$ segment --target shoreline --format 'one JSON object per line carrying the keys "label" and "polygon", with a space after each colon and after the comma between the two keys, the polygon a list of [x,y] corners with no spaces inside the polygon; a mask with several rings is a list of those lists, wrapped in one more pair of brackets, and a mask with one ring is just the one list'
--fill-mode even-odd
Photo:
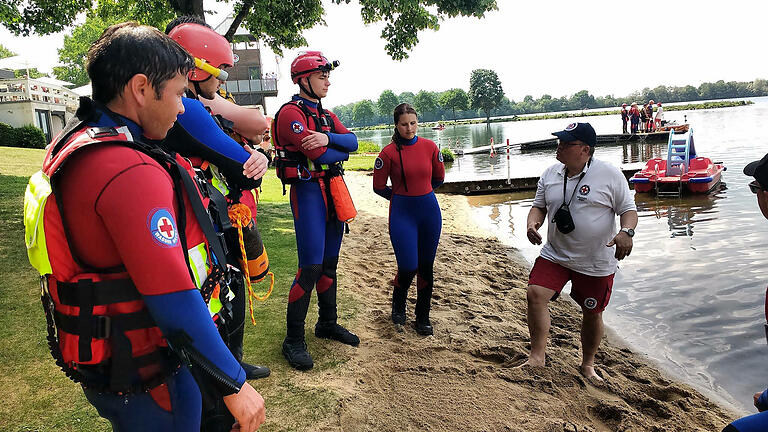
{"label": "shoreline", "polygon": [[388,202],[372,193],[370,176],[364,173],[350,173],[345,177],[360,214],[351,226],[340,261],[341,286],[360,303],[352,326],[364,342],[334,374],[323,374],[323,383],[339,393],[338,419],[330,421],[341,430],[496,430],[503,428],[549,431],[570,430],[614,431],[619,430],[718,430],[739,416],[734,410],[718,405],[687,384],[668,377],[642,354],[634,353],[614,331],[607,331],[597,359],[598,370],[608,378],[602,383],[587,381],[578,373],[580,313],[570,301],[552,302],[552,326],[547,367],[518,369],[528,353],[528,335],[525,320],[525,289],[529,265],[517,249],[507,246],[473,222],[466,196],[439,195],[443,216],[443,232],[435,266],[435,294],[433,302],[434,337],[418,337],[410,326],[413,317],[414,289],[409,290],[408,325],[400,332],[389,321],[390,281],[396,269],[387,231]]}

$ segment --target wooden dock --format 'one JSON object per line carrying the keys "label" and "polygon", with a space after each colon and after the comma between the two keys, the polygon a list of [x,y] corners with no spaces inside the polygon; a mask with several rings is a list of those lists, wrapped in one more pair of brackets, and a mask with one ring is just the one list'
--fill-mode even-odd
{"label": "wooden dock", "polygon": [[[485,194],[506,193],[536,189],[539,177],[527,177],[523,178],[512,178],[508,183],[506,178],[494,179],[473,180],[446,182],[439,187],[434,191],[438,193],[472,195],[473,194]],[[643,163],[623,166],[622,171],[627,179],[642,168]]]}
{"label": "wooden dock", "polygon": [[[659,132],[635,134],[613,134],[597,135],[597,141],[598,145],[611,145],[622,144],[628,142],[664,142],[668,140],[669,132]],[[554,137],[546,139],[510,144],[510,147],[516,147],[523,151],[553,148],[557,147],[557,138]],[[490,152],[491,145],[467,149],[456,150],[456,154],[461,155],[478,154]],[[493,146],[499,154],[505,152],[506,143],[500,143]]]}

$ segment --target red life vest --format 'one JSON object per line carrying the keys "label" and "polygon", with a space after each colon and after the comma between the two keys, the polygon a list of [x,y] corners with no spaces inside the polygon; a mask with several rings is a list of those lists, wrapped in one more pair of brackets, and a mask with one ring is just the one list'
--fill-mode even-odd
{"label": "red life vest", "polygon": [[[321,115],[311,112],[300,99],[287,102],[275,113],[271,128],[273,145],[275,149],[275,157],[273,162],[275,166],[277,177],[281,179],[283,185],[295,183],[300,180],[311,180],[326,176],[330,171],[334,175],[341,175],[341,163],[326,165],[315,164],[297,149],[289,148],[289,144],[281,143],[278,138],[277,122],[280,113],[286,106],[293,105],[299,108],[305,116],[307,125],[314,125],[313,131],[322,132],[335,132],[335,124],[329,112],[318,105]],[[312,123],[308,122],[311,117]]]}
{"label": "red life vest", "polygon": [[[174,189],[184,189],[187,205],[201,202],[199,192],[193,183],[194,173],[191,166],[178,156],[173,157],[156,148],[134,141],[127,127],[88,127],[75,118],[49,146],[41,171],[31,177],[25,197],[25,235],[30,261],[41,274],[42,298],[48,324],[48,344],[57,363],[70,378],[86,387],[119,392],[145,391],[158,385],[178,366],[178,361],[170,354],[167,343],[148,311],[139,292],[123,266],[108,268],[92,268],[84,263],[70,245],[66,221],[62,217],[62,197],[57,192],[57,179],[62,167],[72,155],[90,146],[109,143],[129,146],[150,156],[166,169],[174,180]],[[199,287],[207,304],[214,292],[218,290],[223,271],[220,266],[210,265],[210,251],[219,252],[221,245],[211,245],[206,228],[195,209],[196,218],[189,218],[179,229],[189,247],[204,251],[209,264],[202,276],[207,278]],[[175,180],[187,174],[187,179]],[[197,197],[189,196],[192,189]]]}

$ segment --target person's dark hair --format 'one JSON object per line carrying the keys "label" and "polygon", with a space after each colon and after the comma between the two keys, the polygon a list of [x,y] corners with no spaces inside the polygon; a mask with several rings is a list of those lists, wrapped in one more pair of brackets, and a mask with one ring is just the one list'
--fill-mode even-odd
{"label": "person's dark hair", "polygon": [[205,26],[209,28],[213,28],[205,22],[203,18],[196,16],[187,15],[189,16],[182,16],[175,18],[166,25],[165,30],[165,34],[169,34],[175,27],[181,24],[187,23],[191,23]]}
{"label": "person's dark hair", "polygon": [[145,74],[155,91],[156,98],[159,99],[165,84],[178,74],[185,75],[194,68],[193,58],[180,45],[158,30],[152,27],[140,25],[135,22],[125,22],[109,26],[88,51],[86,69],[92,84],[92,99],[106,104],[122,94],[126,85],[131,78],[138,74]]}
{"label": "person's dark hair", "polygon": [[413,114],[419,117],[416,111],[409,103],[401,103],[395,107],[393,114],[394,124],[395,124],[394,133],[392,137],[393,142],[397,143],[399,138],[401,138],[397,128],[397,126],[400,116],[407,114]]}

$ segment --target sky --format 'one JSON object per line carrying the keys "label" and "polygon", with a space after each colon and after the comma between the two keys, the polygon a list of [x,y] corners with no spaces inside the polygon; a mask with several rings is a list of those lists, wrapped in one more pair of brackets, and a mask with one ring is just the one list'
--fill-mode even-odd
{"label": "sky", "polygon": [[[279,72],[279,97],[267,99],[269,113],[297,91],[290,80],[289,63],[302,49],[322,50],[330,60],[338,59],[342,65],[331,73],[331,87],[323,106],[331,107],[364,99],[376,101],[383,90],[390,89],[396,92],[441,91],[456,87],[468,90],[471,71],[478,68],[492,69],[497,72],[506,96],[517,102],[529,94],[536,98],[548,94],[554,97],[569,96],[584,89],[596,96],[625,96],[644,87],[693,85],[720,80],[745,81],[768,77],[768,57],[764,48],[767,5],[762,1],[705,2],[685,0],[645,2],[648,10],[642,13],[638,2],[595,0],[580,2],[561,0],[520,1],[497,0],[499,10],[487,13],[485,18],[455,18],[442,20],[440,31],[421,31],[417,47],[411,51],[409,59],[399,62],[388,57],[379,37],[383,24],[363,25],[358,3],[337,5],[325,0],[327,26],[318,26],[304,33],[309,47],[285,51],[283,59],[278,65],[269,49],[262,50],[263,70]],[[63,35],[16,37],[0,27],[0,43],[18,53],[33,53],[44,71],[57,63],[57,49],[62,46]],[[217,25],[229,10],[228,4],[207,0],[204,7],[221,13],[207,17],[209,24]]]}

